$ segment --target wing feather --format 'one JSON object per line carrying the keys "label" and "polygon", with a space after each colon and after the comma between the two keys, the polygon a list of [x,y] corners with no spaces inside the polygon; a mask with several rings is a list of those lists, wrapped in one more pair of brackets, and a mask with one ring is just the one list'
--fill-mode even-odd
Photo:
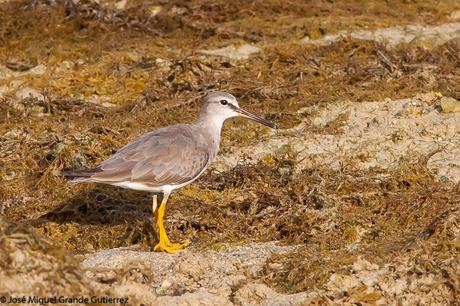
{"label": "wing feather", "polygon": [[182,184],[194,179],[203,172],[210,162],[210,155],[208,145],[203,137],[197,137],[196,132],[191,125],[178,125],[145,134],[127,145],[105,161],[101,163],[100,167],[101,171],[91,176],[91,179],[97,182],[115,183],[127,181],[141,183],[152,186],[173,185]]}

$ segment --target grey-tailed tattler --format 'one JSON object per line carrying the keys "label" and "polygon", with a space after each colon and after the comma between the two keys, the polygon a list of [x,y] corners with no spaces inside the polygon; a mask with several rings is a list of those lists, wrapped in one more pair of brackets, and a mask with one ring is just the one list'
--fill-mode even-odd
{"label": "grey-tailed tattler", "polygon": [[167,236],[163,222],[166,204],[171,192],[195,181],[210,165],[218,153],[222,126],[225,120],[234,117],[241,116],[255,121],[272,128],[276,128],[275,124],[240,108],[235,97],[227,92],[214,91],[209,93],[205,97],[197,120],[190,124],[177,124],[146,133],[137,138],[123,147],[96,167],[80,171],[62,173],[65,177],[70,178],[72,183],[101,183],[153,193],[152,214],[157,210],[157,194],[163,194],[162,200],[157,212],[157,218],[156,222],[159,233],[159,242],[153,249],[173,253],[184,248],[188,243],[172,243]]}

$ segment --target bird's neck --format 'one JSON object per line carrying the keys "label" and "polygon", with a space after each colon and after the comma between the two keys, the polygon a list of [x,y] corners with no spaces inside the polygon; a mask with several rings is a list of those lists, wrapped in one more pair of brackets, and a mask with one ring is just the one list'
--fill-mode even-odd
{"label": "bird's neck", "polygon": [[195,123],[200,126],[204,129],[209,133],[212,134],[216,134],[220,137],[221,132],[223,124],[226,118],[224,118],[217,116],[213,116],[206,113],[200,113],[200,115]]}
{"label": "bird's neck", "polygon": [[204,136],[204,141],[206,141],[210,148],[214,148],[209,152],[211,152],[210,161],[212,161],[216,156],[219,150],[220,144],[221,132],[224,120],[219,120],[212,116],[200,116],[195,123],[195,127],[196,126],[202,131],[201,135]]}

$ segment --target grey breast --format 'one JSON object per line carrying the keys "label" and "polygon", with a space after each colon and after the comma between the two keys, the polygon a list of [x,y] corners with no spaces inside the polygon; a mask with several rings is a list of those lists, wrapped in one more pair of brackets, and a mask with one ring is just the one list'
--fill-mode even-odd
{"label": "grey breast", "polygon": [[122,148],[115,154],[99,165],[100,171],[91,176],[91,180],[97,182],[115,183],[127,181],[146,184],[150,186],[179,185],[193,180],[205,170],[217,153],[211,142],[196,125],[179,124],[147,133]]}

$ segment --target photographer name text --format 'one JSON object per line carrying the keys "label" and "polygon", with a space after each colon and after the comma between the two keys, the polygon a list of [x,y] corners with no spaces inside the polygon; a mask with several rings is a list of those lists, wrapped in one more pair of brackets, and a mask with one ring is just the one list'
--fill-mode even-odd
{"label": "photographer name text", "polygon": [[0,296],[0,304],[59,304],[123,304],[127,304],[129,299],[126,297],[95,296],[74,296],[70,297],[64,296],[27,296]]}

